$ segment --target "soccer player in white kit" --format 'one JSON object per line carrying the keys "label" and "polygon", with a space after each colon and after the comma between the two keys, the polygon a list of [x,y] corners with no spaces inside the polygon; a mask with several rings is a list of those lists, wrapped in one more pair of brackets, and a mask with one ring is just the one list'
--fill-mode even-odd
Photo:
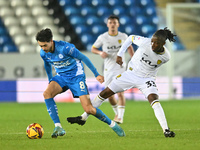
{"label": "soccer player in white kit", "polygon": [[[107,87],[112,80],[118,75],[126,70],[126,69],[125,57],[123,53],[121,57],[122,57],[124,64],[120,65],[116,63],[117,54],[119,50],[124,42],[128,37],[126,33],[119,32],[118,30],[120,23],[119,24],[119,19],[118,17],[114,15],[110,15],[107,20],[107,23],[108,31],[100,35],[95,42],[92,47],[91,50],[93,53],[98,54],[104,59],[104,71],[105,87]],[[108,98],[111,105],[115,113],[115,116],[114,121],[118,123],[123,123],[123,118],[125,110],[125,102],[124,91],[117,93],[118,97],[118,105],[116,100],[114,95],[113,95]],[[131,45],[129,46],[128,46],[127,50],[130,56],[132,57],[134,53],[132,45]],[[98,49],[102,46],[102,51]]]}
{"label": "soccer player in white kit", "polygon": [[[155,78],[159,67],[170,59],[170,54],[166,47],[164,46],[167,39],[171,42],[175,42],[174,35],[169,29],[165,28],[156,31],[151,38],[147,38],[139,36],[134,35],[130,35],[119,50],[116,62],[120,65],[124,64],[123,63],[121,55],[126,51],[127,47],[133,43],[139,46],[138,48],[128,65],[128,67],[126,71],[119,75],[109,84],[107,88],[102,91],[95,99],[95,103],[93,100],[93,106],[96,107],[100,106],[105,99],[115,94],[116,93],[121,92],[134,87],[139,89],[145,96],[148,100],[154,111],[156,117],[160,125],[163,130],[165,137],[175,137],[175,133],[169,129],[165,115],[162,107],[159,101],[158,91],[155,82]],[[74,123],[84,122],[84,114],[79,121],[76,116],[74,119]],[[75,122],[75,118],[76,118],[76,122]]]}

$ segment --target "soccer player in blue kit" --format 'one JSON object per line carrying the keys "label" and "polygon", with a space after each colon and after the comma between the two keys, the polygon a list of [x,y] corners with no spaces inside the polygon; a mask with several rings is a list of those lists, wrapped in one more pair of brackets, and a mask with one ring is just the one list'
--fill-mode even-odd
{"label": "soccer player in blue kit", "polygon": [[[66,91],[66,90],[70,89],[74,97],[79,97],[82,106],[85,112],[94,116],[100,120],[108,124],[118,136],[125,136],[125,133],[122,128],[109,118],[98,108],[94,108],[91,103],[88,90],[85,81],[85,75],[83,66],[82,61],[86,64],[88,68],[92,71],[97,80],[101,83],[105,82],[104,81],[104,77],[99,74],[94,66],[91,61],[74,46],[74,45],[64,41],[57,41],[53,40],[53,35],[50,29],[46,28],[38,32],[36,36],[36,39],[40,47],[41,47],[40,54],[44,62],[44,66],[48,77],[49,83],[46,89],[43,94],[48,112],[55,125],[55,127],[52,134],[52,138],[57,138],[57,136],[63,136],[67,132],[62,128],[58,114],[58,110],[55,102],[53,98],[58,94]],[[53,65],[57,74],[53,78],[52,71],[52,67]]]}

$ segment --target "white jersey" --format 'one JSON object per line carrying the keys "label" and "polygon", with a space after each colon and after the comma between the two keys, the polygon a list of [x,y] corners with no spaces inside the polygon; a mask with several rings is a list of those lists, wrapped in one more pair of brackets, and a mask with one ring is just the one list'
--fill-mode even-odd
{"label": "white jersey", "polygon": [[154,52],[153,51],[151,45],[151,39],[149,38],[142,37],[140,36],[130,35],[120,49],[117,55],[120,56],[122,56],[128,47],[133,43],[137,45],[138,47],[137,51],[135,52],[128,65],[128,69],[134,72],[134,74],[135,74],[140,77],[156,77],[156,75],[160,66],[170,60],[170,54],[166,47],[164,47],[164,52],[161,54],[157,54]]}
{"label": "white jersey", "polygon": [[[119,32],[118,33],[116,36],[112,36],[107,33],[109,32],[104,32],[106,33],[101,34],[97,39],[93,45],[93,47],[98,48],[102,47],[102,50],[108,54],[108,57],[104,59],[104,71],[110,71],[122,69],[120,65],[119,66],[116,62],[117,54],[122,45],[128,37],[127,34]],[[123,62],[125,62],[125,59],[124,54],[122,56]],[[126,63],[124,63],[123,66],[122,67],[125,68],[126,68]]]}

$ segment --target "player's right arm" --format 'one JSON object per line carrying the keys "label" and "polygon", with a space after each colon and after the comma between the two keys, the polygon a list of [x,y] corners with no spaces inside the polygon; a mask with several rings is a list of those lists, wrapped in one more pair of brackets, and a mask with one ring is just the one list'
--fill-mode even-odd
{"label": "player's right arm", "polygon": [[92,53],[100,55],[103,59],[107,57],[108,55],[106,52],[98,50],[99,49],[94,46],[92,46],[91,51]]}
{"label": "player's right arm", "polygon": [[44,67],[47,74],[48,80],[50,81],[53,76],[52,72],[52,68],[51,64],[47,61],[43,53],[40,53],[40,55],[44,62]]}
{"label": "player's right arm", "polygon": [[92,53],[100,55],[103,59],[109,56],[108,55],[106,52],[99,50],[99,49],[103,44],[102,37],[103,39],[102,35],[103,36],[102,34],[99,36],[98,37],[94,43],[91,49],[91,51]]}

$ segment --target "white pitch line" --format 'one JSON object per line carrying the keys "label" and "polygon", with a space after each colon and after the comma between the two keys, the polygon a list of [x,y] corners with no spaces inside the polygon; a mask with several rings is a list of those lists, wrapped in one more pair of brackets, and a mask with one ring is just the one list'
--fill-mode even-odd
{"label": "white pitch line", "polygon": [[[84,133],[102,133],[111,132],[109,131],[80,131],[82,130],[76,131],[70,131],[68,130],[65,132],[70,133],[78,132],[81,133],[79,132]],[[157,132],[162,130],[157,130],[159,129],[155,130],[127,130],[129,131],[125,130],[125,132]],[[200,129],[200,128],[196,128],[198,129],[173,129],[173,131],[190,131],[194,130],[195,131],[199,131]],[[26,132],[19,132],[17,133],[0,133],[0,135],[7,135],[5,134],[10,135],[8,134],[12,135],[10,134],[14,135],[14,134],[18,135],[22,134],[26,134]],[[53,132],[43,132],[46,133],[50,134]]]}

